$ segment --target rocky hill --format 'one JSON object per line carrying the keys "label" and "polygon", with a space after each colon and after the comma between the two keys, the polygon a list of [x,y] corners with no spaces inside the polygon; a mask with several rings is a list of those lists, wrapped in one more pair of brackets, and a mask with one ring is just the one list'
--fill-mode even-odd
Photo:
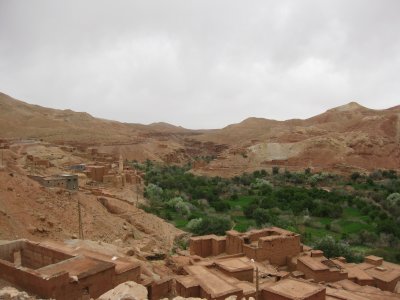
{"label": "rocky hill", "polygon": [[208,165],[198,170],[199,173],[211,173],[215,174],[228,173],[232,175],[245,171],[251,171],[262,167],[281,166],[288,169],[296,169],[309,167],[319,171],[324,170],[334,171],[369,170],[381,168],[398,169],[400,165],[400,153],[399,149],[400,133],[400,110],[399,106],[384,110],[374,110],[366,108],[354,102],[330,110],[317,116],[304,120],[273,121],[264,119],[250,118],[238,124],[231,125],[219,130],[198,136],[199,140],[218,142],[228,144],[229,148],[219,158]]}
{"label": "rocky hill", "polygon": [[329,110],[319,115],[305,120],[295,119],[284,121],[269,120],[260,118],[249,118],[238,124],[233,124],[221,129],[197,131],[162,123],[156,123],[148,125],[123,123],[95,118],[86,113],[74,112],[70,110],[57,110],[28,104],[0,93],[0,127],[2,131],[0,138],[38,138],[47,141],[77,144],[82,143],[101,146],[102,151],[114,153],[123,153],[124,157],[141,161],[147,159],[172,163],[183,163],[196,160],[194,173],[223,176],[235,175],[245,171],[250,172],[257,169],[278,166],[288,169],[303,169],[309,167],[317,171],[330,171],[345,172],[371,170],[380,168],[389,169],[398,169],[400,165],[400,106],[382,110],[369,109],[354,102]]}

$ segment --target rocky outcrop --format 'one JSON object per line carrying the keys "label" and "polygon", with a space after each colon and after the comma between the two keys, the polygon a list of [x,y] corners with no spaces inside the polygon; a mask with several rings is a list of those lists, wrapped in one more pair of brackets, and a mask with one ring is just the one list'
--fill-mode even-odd
{"label": "rocky outcrop", "polygon": [[147,300],[148,298],[148,294],[147,290],[144,286],[132,281],[128,281],[126,282],[121,284],[109,291],[99,297],[98,300]]}

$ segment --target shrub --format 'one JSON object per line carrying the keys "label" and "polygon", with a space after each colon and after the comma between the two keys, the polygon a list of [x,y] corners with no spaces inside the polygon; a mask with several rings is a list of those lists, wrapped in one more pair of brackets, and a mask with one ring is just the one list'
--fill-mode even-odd
{"label": "shrub", "polygon": [[260,208],[256,208],[258,209],[255,209],[252,215],[258,227],[259,226],[271,222],[272,217],[268,210],[266,209]]}
{"label": "shrub", "polygon": [[355,254],[350,248],[348,244],[340,241],[336,241],[333,237],[328,235],[319,239],[315,242],[314,247],[316,249],[322,250],[323,251],[325,256],[329,258],[342,256],[346,258],[349,262],[352,262],[361,261],[361,257]]}
{"label": "shrub", "polygon": [[231,220],[225,217],[211,216],[206,217],[197,219],[193,219],[188,223],[187,227],[193,234],[198,235],[205,235],[209,234],[224,235],[226,231],[230,229],[232,224]]}

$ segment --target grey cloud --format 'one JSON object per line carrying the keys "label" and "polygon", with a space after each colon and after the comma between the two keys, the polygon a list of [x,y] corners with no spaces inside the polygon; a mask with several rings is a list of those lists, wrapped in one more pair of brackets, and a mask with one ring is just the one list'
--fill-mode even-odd
{"label": "grey cloud", "polygon": [[86,111],[96,116],[128,122],[149,123],[163,121],[191,128],[212,128],[225,126],[251,116],[280,119],[309,117],[329,108],[354,100],[373,108],[384,108],[397,105],[400,86],[396,77],[400,70],[400,42],[398,37],[400,2],[396,0],[355,0],[351,1],[337,0],[226,1],[194,1],[190,0],[158,1],[40,0],[34,1],[0,0],[0,90],[22,100],[46,106]]}

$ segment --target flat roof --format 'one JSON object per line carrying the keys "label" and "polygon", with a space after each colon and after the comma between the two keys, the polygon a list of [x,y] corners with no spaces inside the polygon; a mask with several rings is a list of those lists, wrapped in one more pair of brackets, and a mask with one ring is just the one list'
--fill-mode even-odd
{"label": "flat roof", "polygon": [[297,299],[297,298],[310,296],[320,292],[326,288],[305,281],[301,281],[289,278],[290,279],[284,279],[270,286],[264,288],[264,289],[280,295]]}
{"label": "flat roof", "polygon": [[197,286],[199,286],[199,284],[198,280],[195,276],[191,275],[187,276],[185,276],[177,277],[176,280],[178,282],[184,286],[185,288],[189,288]]}
{"label": "flat roof", "polygon": [[70,276],[76,276],[80,279],[103,271],[114,268],[114,264],[107,262],[102,261],[84,256],[78,256],[55,263],[36,270],[38,272],[44,275],[50,276],[50,277],[61,273],[68,272]]}
{"label": "flat roof", "polygon": [[328,270],[329,268],[329,267],[325,265],[319,260],[317,260],[321,257],[318,257],[314,258],[306,255],[298,258],[298,261],[300,261],[310,268],[311,269],[315,271],[324,270]]}
{"label": "flat roof", "polygon": [[359,280],[373,280],[373,277],[372,277],[367,273],[363,270],[360,269],[356,267],[352,267],[350,268],[346,268],[346,269],[348,272],[348,277],[351,278],[356,278]]}
{"label": "flat roof", "polygon": [[380,270],[379,268],[381,267],[375,267],[373,268],[372,268],[365,270],[366,273],[378,280],[384,281],[386,282],[390,282],[392,281],[400,278],[400,270],[391,269],[387,269],[384,267]]}
{"label": "flat roof", "polygon": [[380,257],[374,255],[371,255],[367,256],[364,258],[375,261],[379,261],[384,260],[382,259],[384,258]]}
{"label": "flat roof", "polygon": [[209,234],[211,235],[198,236],[189,238],[192,240],[206,240],[208,239],[223,240],[227,238],[224,236],[218,236],[214,234]]}
{"label": "flat roof", "polygon": [[185,268],[188,272],[193,275],[198,279],[200,284],[203,289],[214,297],[219,297],[228,294],[236,292],[242,289],[235,287],[208,270],[207,268],[202,266],[193,265],[191,266],[186,266]]}
{"label": "flat roof", "polygon": [[84,246],[74,247],[73,248],[69,246],[55,242],[49,241],[45,242],[41,242],[40,245],[52,249],[71,255],[76,255],[74,256],[83,255],[101,261],[112,263],[115,267],[116,274],[121,273],[131,269],[140,267],[140,263],[136,262],[124,257],[119,257],[115,256],[105,253],[101,252],[101,248],[97,251],[86,248]]}
{"label": "flat roof", "polygon": [[249,263],[244,262],[241,258],[232,258],[228,259],[225,259],[216,261],[215,263],[220,267],[227,271],[232,272],[236,272],[248,270],[254,270],[253,266]]}

